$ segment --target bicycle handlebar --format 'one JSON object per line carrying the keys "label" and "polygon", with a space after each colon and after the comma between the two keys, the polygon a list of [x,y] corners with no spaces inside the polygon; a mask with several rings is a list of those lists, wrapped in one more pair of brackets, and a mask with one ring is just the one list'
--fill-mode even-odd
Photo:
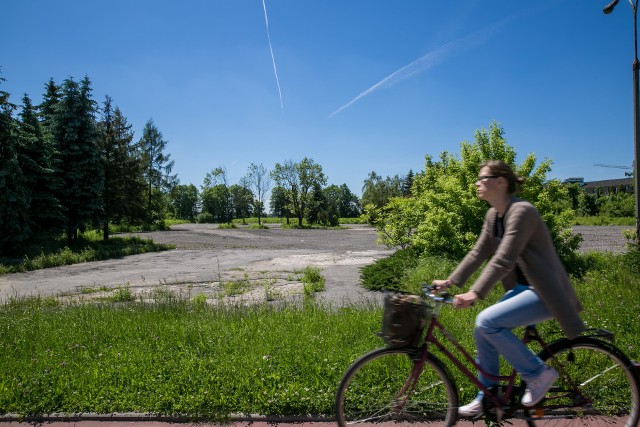
{"label": "bicycle handlebar", "polygon": [[436,293],[437,291],[436,285],[430,284],[423,284],[422,289],[424,295],[433,301],[438,303],[445,304],[453,304],[453,296],[448,292],[442,292]]}

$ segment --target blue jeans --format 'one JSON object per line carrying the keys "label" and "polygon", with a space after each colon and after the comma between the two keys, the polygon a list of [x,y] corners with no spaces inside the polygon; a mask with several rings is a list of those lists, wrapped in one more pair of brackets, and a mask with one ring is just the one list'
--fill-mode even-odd
{"label": "blue jeans", "polygon": [[[479,313],[476,319],[474,334],[477,350],[477,362],[482,369],[489,374],[499,375],[499,355],[501,354],[506,360],[520,375],[525,382],[537,377],[544,368],[544,364],[521,340],[511,332],[514,328],[538,323],[552,318],[550,312],[534,290],[525,285],[518,285],[513,289],[507,292],[498,302]],[[478,377],[481,383],[488,387],[495,385],[496,381],[489,379],[479,373]],[[477,398],[481,398],[484,393],[480,392]]]}

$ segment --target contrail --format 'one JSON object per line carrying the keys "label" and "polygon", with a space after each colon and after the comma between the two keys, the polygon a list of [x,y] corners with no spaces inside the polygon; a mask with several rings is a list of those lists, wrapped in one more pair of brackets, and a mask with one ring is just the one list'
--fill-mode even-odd
{"label": "contrail", "polygon": [[479,31],[463,38],[449,42],[397,70],[358,95],[350,101],[326,117],[330,118],[352,105],[356,102],[378,89],[384,87],[390,87],[399,82],[431,68],[441,63],[459,50],[481,44],[513,18],[509,18],[501,23]]}
{"label": "contrail", "polygon": [[283,111],[283,102],[280,85],[277,71],[275,59],[270,38],[269,27],[266,7],[265,0],[262,0],[262,2],[264,13],[266,29],[271,56],[278,90],[281,107]]}

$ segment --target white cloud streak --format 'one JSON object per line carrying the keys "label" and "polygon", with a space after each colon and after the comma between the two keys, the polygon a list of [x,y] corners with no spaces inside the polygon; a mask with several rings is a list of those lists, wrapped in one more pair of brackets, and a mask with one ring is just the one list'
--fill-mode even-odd
{"label": "white cloud streak", "polygon": [[265,0],[262,0],[265,22],[266,29],[268,40],[269,47],[273,65],[276,82],[280,101],[281,109],[284,110],[282,95],[278,75],[276,66],[275,57],[273,52],[272,45],[270,37],[269,26],[266,7]]}
{"label": "white cloud streak", "polygon": [[493,26],[481,30],[468,36],[449,42],[395,71],[364,91],[329,115],[327,118],[331,118],[373,92],[379,89],[392,86],[417,74],[421,73],[438,65],[457,53],[465,49],[482,44],[485,42],[512,18],[509,18]]}

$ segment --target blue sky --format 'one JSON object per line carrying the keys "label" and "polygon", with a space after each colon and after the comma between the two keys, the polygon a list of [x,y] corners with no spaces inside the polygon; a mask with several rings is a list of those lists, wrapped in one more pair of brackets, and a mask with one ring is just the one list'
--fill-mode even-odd
{"label": "blue sky", "polygon": [[[129,120],[138,139],[147,120],[152,119],[163,135],[181,183],[201,185],[206,173],[219,166],[225,167],[232,184],[245,174],[251,161],[271,169],[275,163],[310,157],[322,166],[330,184],[347,184],[353,192],[360,195],[363,181],[372,170],[383,176],[422,171],[426,154],[436,157],[444,150],[458,153],[461,140],[473,140],[474,132],[496,120],[504,126],[508,143],[516,148],[521,161],[528,152],[554,161],[551,178],[583,177],[590,180],[624,177],[624,170],[592,166],[596,163],[631,166],[633,158],[633,103],[632,95],[633,17],[629,3],[623,0],[611,15],[601,13],[606,0],[551,0],[543,1],[479,0],[436,1],[348,0],[127,0],[95,1],[77,0],[3,0],[2,7],[0,66],[5,82],[0,85],[17,105],[25,92],[38,104],[50,77],[60,84],[67,77],[91,79],[94,99],[101,104],[108,94]],[[269,17],[267,33],[263,4]]]}

